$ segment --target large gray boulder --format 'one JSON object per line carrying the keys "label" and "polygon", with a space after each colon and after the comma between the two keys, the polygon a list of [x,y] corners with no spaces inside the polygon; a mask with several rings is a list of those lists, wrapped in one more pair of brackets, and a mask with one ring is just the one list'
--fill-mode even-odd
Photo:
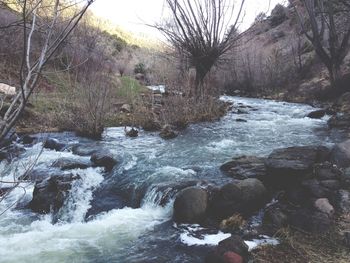
{"label": "large gray boulder", "polygon": [[267,176],[262,180],[266,180],[268,186],[275,188],[281,188],[285,189],[300,183],[303,180],[307,178],[313,171],[314,164],[327,161],[329,159],[330,151],[327,147],[321,146],[301,146],[299,147],[292,147],[274,150],[265,161]]}
{"label": "large gray boulder", "polygon": [[118,162],[118,160],[108,151],[100,151],[93,153],[93,154],[90,159],[93,164],[100,167],[104,167],[106,171],[111,171],[113,168]]}
{"label": "large gray boulder", "polygon": [[217,191],[213,193],[210,203],[210,216],[217,219],[221,220],[229,217],[236,213],[246,214],[248,215],[255,212],[259,209],[263,207],[266,201],[267,192],[265,187],[260,180],[252,178],[240,181],[237,183],[230,183],[225,185]]}
{"label": "large gray boulder", "polygon": [[33,198],[29,204],[29,208],[38,213],[45,214],[52,212],[56,213],[63,206],[64,202],[68,196],[70,190],[74,181],[80,179],[80,176],[75,176],[71,174],[62,174],[58,175],[55,175],[42,181],[37,182],[34,189],[33,194]]}
{"label": "large gray boulder", "polygon": [[346,140],[348,141],[345,141],[336,145],[333,149],[331,153],[331,158],[332,162],[336,164],[339,167],[345,168],[346,167],[350,167],[350,140]]}
{"label": "large gray boulder", "polygon": [[225,174],[236,179],[259,178],[265,176],[266,172],[264,161],[266,159],[253,156],[239,156],[241,157],[234,158],[231,160],[222,165],[220,168]]}
{"label": "large gray boulder", "polygon": [[180,223],[197,223],[204,219],[206,213],[208,202],[208,195],[205,189],[194,187],[189,187],[179,192],[175,199],[174,206],[174,218],[175,222]]}

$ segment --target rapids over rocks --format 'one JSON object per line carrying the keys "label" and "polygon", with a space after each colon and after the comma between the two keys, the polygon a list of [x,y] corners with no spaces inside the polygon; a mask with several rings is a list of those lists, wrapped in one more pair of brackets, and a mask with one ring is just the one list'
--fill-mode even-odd
{"label": "rapids over rocks", "polygon": [[[86,149],[104,149],[116,156],[118,163],[111,172],[106,172],[100,167],[89,167],[85,169],[74,169],[67,172],[82,178],[73,183],[68,197],[58,212],[40,215],[28,209],[34,187],[33,183],[23,183],[0,203],[0,247],[0,262],[161,262],[202,262],[205,255],[205,245],[215,244],[228,235],[222,233],[209,235],[200,240],[193,237],[190,232],[200,226],[175,225],[171,219],[174,197],[177,192],[187,186],[199,184],[203,181],[215,185],[222,185],[230,180],[218,170],[221,164],[233,157],[243,155],[267,156],[273,149],[297,145],[331,145],[338,140],[327,129],[327,116],[320,119],[313,119],[305,117],[313,108],[307,105],[295,104],[256,99],[229,97],[222,98],[240,106],[239,112],[232,110],[218,122],[192,125],[185,130],[175,139],[166,141],[162,139],[155,133],[141,131],[138,138],[125,137],[123,128],[107,128],[102,140],[97,142],[77,137],[72,133],[46,134],[34,135],[43,141],[46,137],[55,138],[66,145],[66,149],[62,151],[44,149],[38,159],[36,169],[48,175],[58,169],[50,167],[57,159],[64,158],[86,162],[90,161],[90,156],[80,156],[72,153],[71,148],[77,144]],[[0,170],[3,181],[10,181],[28,168],[42,150],[42,142],[25,147],[26,151],[10,164],[5,161],[0,162]],[[0,188],[7,186],[0,183]]]}

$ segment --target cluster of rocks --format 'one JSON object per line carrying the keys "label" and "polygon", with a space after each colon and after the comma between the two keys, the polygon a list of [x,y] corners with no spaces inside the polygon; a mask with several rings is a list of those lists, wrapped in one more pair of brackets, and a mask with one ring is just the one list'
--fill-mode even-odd
{"label": "cluster of rocks", "polygon": [[[73,154],[80,156],[90,156],[89,160],[81,158],[59,158],[51,164],[52,169],[48,169],[44,170],[40,169],[35,169],[21,176],[20,180],[30,181],[35,183],[32,199],[27,207],[38,213],[44,214],[52,212],[55,215],[63,205],[68,196],[74,182],[81,180],[81,176],[79,174],[70,172],[71,170],[78,169],[86,169],[90,167],[103,167],[106,173],[110,172],[118,163],[118,161],[111,152],[91,146],[91,147],[79,144],[77,144],[71,148]],[[68,146],[55,139],[47,139],[44,144],[44,148],[59,151],[67,150]]]}
{"label": "cluster of rocks", "polygon": [[[332,149],[322,146],[312,146],[292,147],[274,150],[266,159],[252,156],[244,156],[235,158],[221,166],[221,171],[236,180],[219,188],[210,186],[206,187],[189,187],[179,192],[174,202],[174,220],[179,223],[198,223],[203,225],[214,224],[218,227],[229,224],[239,218],[247,219],[252,215],[260,211],[264,211],[262,225],[250,233],[263,234],[272,234],[279,229],[288,225],[305,231],[318,233],[328,230],[333,224],[337,213],[350,213],[350,152],[350,140],[337,145]],[[229,252],[232,257],[245,259],[245,254],[236,249],[227,249],[226,244],[230,244],[230,240],[219,244],[208,256],[207,262],[244,262],[242,261],[226,261]],[[223,229],[236,235],[237,227]],[[231,237],[237,242],[238,236]]]}

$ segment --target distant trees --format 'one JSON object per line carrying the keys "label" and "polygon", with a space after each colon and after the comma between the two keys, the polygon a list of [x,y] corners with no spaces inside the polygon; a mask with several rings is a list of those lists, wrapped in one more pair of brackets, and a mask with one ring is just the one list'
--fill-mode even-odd
{"label": "distant trees", "polygon": [[302,28],[305,35],[311,42],[318,56],[321,60],[328,70],[332,86],[335,86],[341,75],[340,68],[344,60],[350,49],[350,0],[300,0],[301,6],[294,4],[297,11]]}
{"label": "distant trees", "polygon": [[203,82],[207,74],[222,56],[224,54],[233,47],[239,37],[237,29],[240,21],[245,0],[236,1],[238,8],[229,0],[165,0],[170,9],[172,17],[170,22],[164,26],[160,25],[156,26],[169,40],[180,55],[188,60],[191,67],[194,67],[196,73],[194,95],[199,97],[203,92]]}
{"label": "distant trees", "polygon": [[23,0],[21,1],[1,1],[9,7],[20,12],[21,18],[16,22],[4,27],[14,26],[22,28],[22,46],[21,65],[19,71],[19,87],[16,94],[11,100],[9,105],[5,112],[0,118],[0,141],[4,139],[9,132],[16,123],[25,107],[31,95],[38,84],[40,77],[45,66],[53,57],[55,53],[65,42],[67,38],[78,24],[94,0],[86,0],[82,1],[74,0],[56,0],[52,1],[40,0]]}

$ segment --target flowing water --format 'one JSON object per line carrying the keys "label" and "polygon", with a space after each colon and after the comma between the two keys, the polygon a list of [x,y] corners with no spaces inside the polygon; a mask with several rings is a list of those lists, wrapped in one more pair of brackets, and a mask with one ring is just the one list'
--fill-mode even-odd
{"label": "flowing water", "polygon": [[[77,137],[70,133],[53,134],[49,135],[69,145],[78,143],[91,147],[108,149],[119,158],[119,165],[109,174],[104,174],[101,168],[78,169],[71,172],[81,175],[81,179],[74,183],[69,197],[58,214],[59,221],[53,225],[52,215],[39,215],[30,211],[25,205],[30,201],[34,186],[28,183],[17,188],[4,200],[0,203],[0,213],[8,209],[0,218],[0,262],[151,262],[201,262],[206,250],[205,246],[190,246],[184,239],[186,226],[176,226],[171,222],[173,197],[177,190],[178,185],[204,181],[219,185],[230,180],[219,171],[219,165],[235,156],[246,155],[266,156],[274,149],[288,146],[321,144],[331,146],[334,142],[334,138],[327,129],[327,117],[317,120],[306,118],[307,113],[315,109],[310,106],[255,99],[224,97],[223,99],[250,106],[244,109],[248,114],[238,114],[230,112],[218,122],[192,125],[173,140],[164,141],[155,133],[141,131],[138,138],[129,138],[125,137],[123,128],[110,128],[106,130],[102,141],[97,142]],[[43,145],[39,143],[29,148],[12,164],[0,163],[0,169],[3,181],[12,181],[13,177],[21,174],[35,159]],[[74,159],[90,159],[74,155],[70,151],[58,152],[44,149],[37,162],[37,168],[50,172],[50,165],[60,157],[68,157]],[[244,118],[248,122],[236,122],[237,118]],[[48,135],[40,134],[43,138]],[[18,204],[11,207],[18,200]]]}

